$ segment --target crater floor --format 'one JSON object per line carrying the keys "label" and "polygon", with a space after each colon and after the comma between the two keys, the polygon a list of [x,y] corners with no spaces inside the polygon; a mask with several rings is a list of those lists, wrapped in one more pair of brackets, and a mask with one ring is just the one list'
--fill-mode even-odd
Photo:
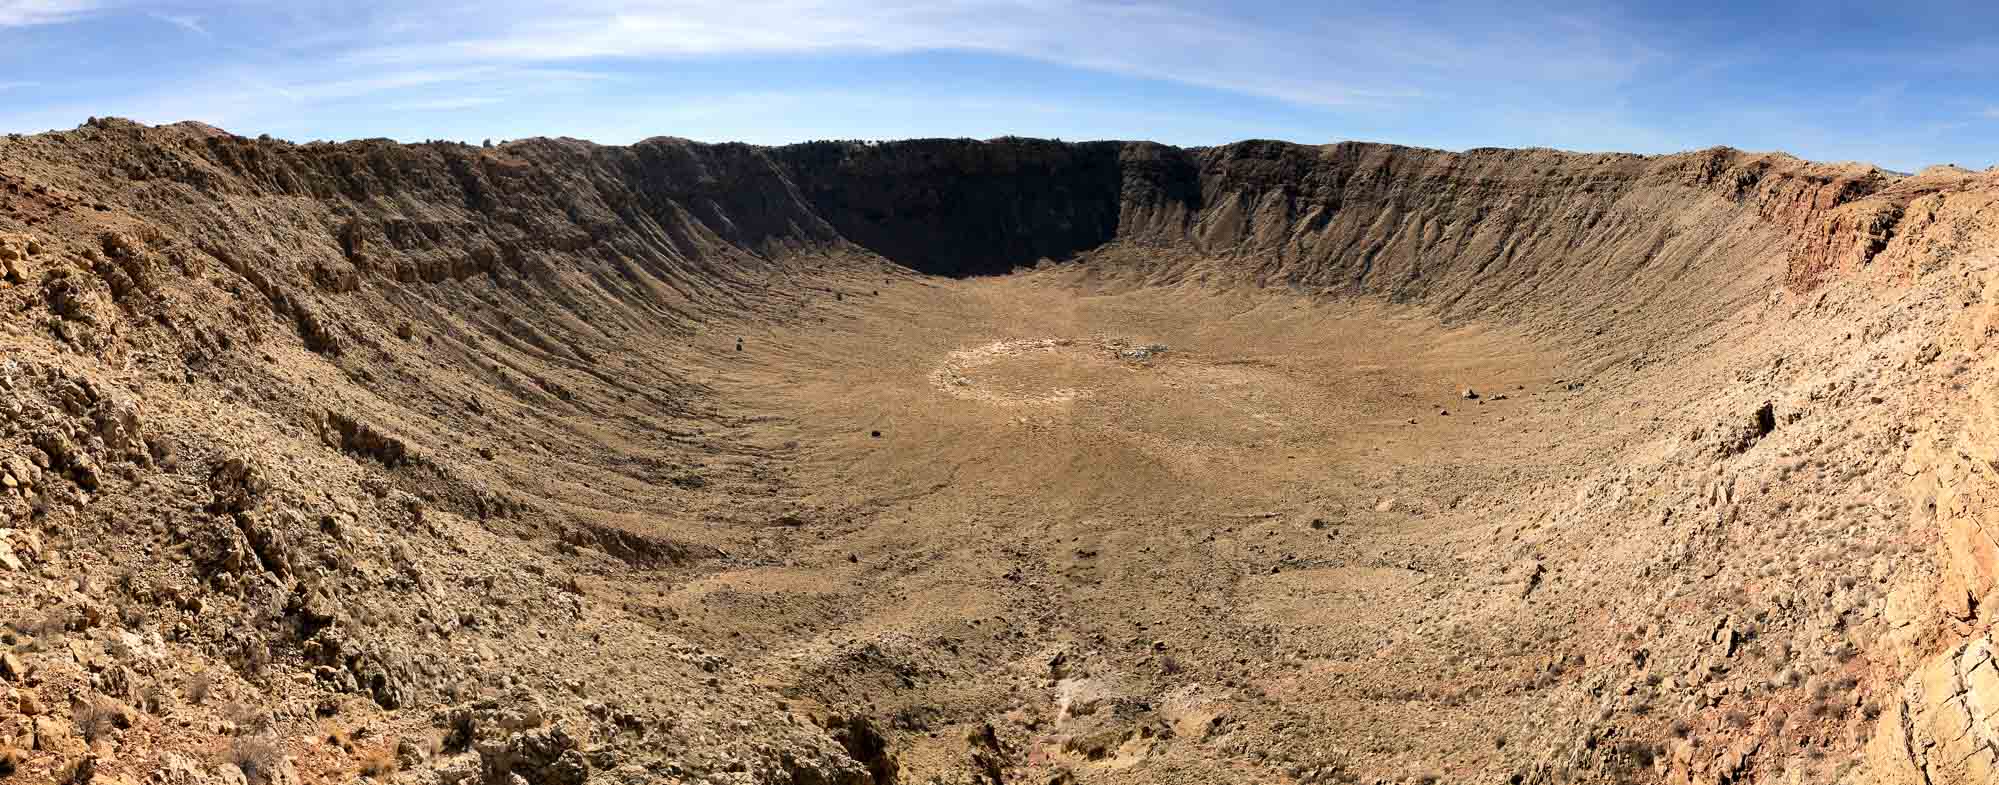
{"label": "crater floor", "polygon": [[[1507,330],[1443,325],[1423,312],[1378,303],[1183,289],[1100,292],[1068,270],[995,278],[848,284],[829,321],[743,331],[744,351],[722,353],[707,373],[723,397],[771,415],[754,439],[792,467],[801,527],[772,531],[770,545],[785,561],[690,583],[666,597],[714,641],[751,627],[730,656],[757,663],[774,682],[819,692],[828,703],[872,702],[899,724],[939,732],[901,757],[912,773],[960,765],[965,724],[997,708],[1020,715],[1035,765],[1125,781],[1215,781],[1216,767],[1264,763],[1214,753],[1223,735],[1260,754],[1285,748],[1302,773],[1348,755],[1323,741],[1342,738],[1415,771],[1442,759],[1474,772],[1512,719],[1504,702],[1411,703],[1410,691],[1460,690],[1513,677],[1494,670],[1439,680],[1438,665],[1457,650],[1437,626],[1476,617],[1478,608],[1457,608],[1496,509],[1592,444],[1575,438],[1561,351]],[[1161,758],[1141,774],[1119,775],[1142,758]]]}

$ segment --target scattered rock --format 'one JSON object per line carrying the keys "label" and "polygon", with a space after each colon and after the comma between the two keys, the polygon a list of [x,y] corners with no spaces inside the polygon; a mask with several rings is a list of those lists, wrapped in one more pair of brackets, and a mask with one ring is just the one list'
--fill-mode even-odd
{"label": "scattered rock", "polygon": [[900,767],[897,760],[890,754],[887,740],[870,721],[862,717],[843,718],[835,716],[830,718],[826,724],[827,730],[844,749],[850,757],[865,767],[873,783],[896,783]]}
{"label": "scattered rock", "polygon": [[1164,354],[1169,350],[1165,344],[1150,344],[1145,346],[1122,350],[1118,352],[1118,356],[1122,359],[1143,362]]}
{"label": "scattered rock", "polygon": [[1521,580],[1521,587],[1519,593],[1520,598],[1525,599],[1541,586],[1546,571],[1545,566],[1537,561],[1527,566]]}
{"label": "scattered rock", "polygon": [[353,454],[373,459],[392,469],[414,460],[416,456],[403,440],[383,432],[366,423],[332,410],[325,410],[320,436],[328,445]]}
{"label": "scattered rock", "polygon": [[1721,435],[1720,452],[1725,455],[1737,454],[1747,450],[1763,438],[1776,430],[1778,424],[1773,402],[1764,401],[1745,420],[1732,428],[1726,427],[1720,429]]}
{"label": "scattered rock", "polygon": [[66,785],[88,785],[96,780],[98,761],[97,755],[86,753],[81,757],[63,766],[57,774],[57,781]]}
{"label": "scattered rock", "polygon": [[28,676],[28,670],[17,655],[11,652],[0,653],[0,675],[13,682],[24,682]]}
{"label": "scattered rock", "polygon": [[214,512],[235,513],[245,512],[255,507],[258,500],[268,487],[268,483],[259,467],[251,460],[236,456],[230,456],[217,463],[211,471],[208,485],[213,493],[209,509]]}
{"label": "scattered rock", "polygon": [[337,357],[345,352],[346,342],[332,320],[304,301],[293,301],[293,314],[297,328],[305,347],[310,351],[324,355]]}
{"label": "scattered rock", "polygon": [[39,248],[33,241],[18,235],[0,235],[0,282],[16,285],[30,283],[35,277],[35,266],[30,257],[37,255]]}
{"label": "scattered rock", "polygon": [[85,751],[86,745],[74,726],[65,720],[50,714],[45,713],[34,717],[35,750],[65,755],[78,754]]}
{"label": "scattered rock", "polygon": [[413,770],[422,765],[428,758],[426,751],[419,745],[407,738],[401,738],[396,741],[395,750],[396,765],[402,770]]}
{"label": "scattered rock", "polygon": [[590,766],[583,754],[579,743],[560,726],[514,734],[502,744],[482,745],[479,749],[482,775],[486,782],[502,782],[517,778],[531,785],[582,785],[589,778]]}

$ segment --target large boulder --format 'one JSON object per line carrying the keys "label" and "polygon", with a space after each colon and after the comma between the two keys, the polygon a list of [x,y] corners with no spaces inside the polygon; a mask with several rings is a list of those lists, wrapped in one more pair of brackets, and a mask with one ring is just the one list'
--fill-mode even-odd
{"label": "large boulder", "polygon": [[14,234],[0,235],[0,284],[25,284],[35,279],[37,270],[34,257],[41,255],[42,249],[38,242],[26,235]]}

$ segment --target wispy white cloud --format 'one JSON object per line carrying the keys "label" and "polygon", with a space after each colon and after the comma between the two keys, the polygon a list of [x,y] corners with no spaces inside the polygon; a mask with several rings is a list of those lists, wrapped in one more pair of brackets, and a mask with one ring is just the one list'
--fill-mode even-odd
{"label": "wispy white cloud", "polygon": [[504,99],[491,96],[440,98],[390,103],[383,106],[385,110],[413,112],[460,110],[503,103]]}
{"label": "wispy white cloud", "polygon": [[491,24],[437,40],[412,40],[369,48],[350,55],[354,63],[497,62],[550,62],[595,58],[691,58],[734,55],[895,54],[931,51],[983,52],[1123,75],[1137,76],[1321,107],[1401,102],[1427,94],[1426,83],[1461,76],[1614,81],[1657,54],[1604,24],[1567,16],[1526,35],[1454,36],[1392,16],[1360,18],[1357,14],[1306,27],[1251,23],[1240,16],[1152,2],[1104,2],[1097,0],[886,0],[742,0],[726,3],[676,2],[669,0],[591,0],[554,6],[496,0],[478,7],[428,7],[407,12],[430,20],[405,24],[404,29],[465,31],[466,24],[444,24],[445,20],[490,19]]}
{"label": "wispy white cloud", "polygon": [[[1796,85],[1817,75],[1801,67],[1786,84],[1758,82],[1780,56],[1725,36],[1709,41],[1668,13],[1600,0],[1562,0],[1562,13],[1474,0],[1434,0],[1413,13],[1405,0],[1342,0],[1333,8],[1299,9],[1278,0],[649,0],[304,0],[0,0],[0,28],[83,20],[77,24],[2,33],[46,52],[75,53],[74,63],[21,49],[0,52],[0,91],[62,85],[60,93],[13,92],[0,102],[0,128],[70,127],[88,115],[120,114],[151,123],[195,119],[250,133],[392,135],[573,133],[613,142],[659,133],[772,142],[827,136],[1037,134],[1215,143],[1258,134],[1316,142],[1351,136],[1451,148],[1493,144],[1660,151],[1717,144],[1790,148],[1813,155],[1887,155],[1919,132],[1970,149],[1978,124],[1999,121],[1999,104],[1974,84],[1955,103],[1937,103],[1931,80],[1883,61],[1880,77],[1830,80],[1808,92]],[[127,37],[178,33],[207,37],[184,60],[136,63]],[[1899,119],[1920,104],[1937,116],[1921,128]],[[1840,101],[1823,98],[1835,84],[1852,88]],[[939,67],[934,83],[910,69]],[[1965,70],[1987,61],[1958,56]]]}
{"label": "wispy white cloud", "polygon": [[188,14],[171,14],[159,12],[152,12],[147,15],[157,21],[172,25],[188,32],[204,37],[213,37],[202,23],[199,17]]}
{"label": "wispy white cloud", "polygon": [[[1391,1],[1355,3],[1336,14],[1271,12],[1172,0],[585,0],[557,4],[528,0],[350,0],[338,4],[220,5],[218,0],[177,0],[172,6],[118,7],[125,0],[0,0],[0,25],[7,19],[57,21],[90,11],[145,17],[215,41],[215,58],[112,101],[100,95],[76,106],[78,117],[114,112],[153,122],[187,119],[250,126],[281,117],[304,117],[328,104],[366,105],[393,112],[438,112],[498,105],[644,66],[732,58],[763,59],[849,54],[895,56],[945,52],[993,55],[1256,98],[1307,110],[1408,117],[1450,102],[1491,102],[1494,90],[1572,89],[1584,93],[1607,91],[1662,57],[1614,19],[1585,15],[1533,18],[1525,12],[1494,13],[1469,0],[1444,0],[1436,15],[1473,15],[1448,26],[1395,13]],[[1020,85],[995,85],[993,93],[1011,93]],[[839,84],[820,84],[816,92],[838,91]],[[43,106],[40,117],[65,108]]]}
{"label": "wispy white cloud", "polygon": [[98,4],[93,0],[0,0],[0,28],[58,23],[77,17],[93,9]]}
{"label": "wispy white cloud", "polygon": [[388,71],[344,78],[291,80],[275,80],[248,73],[240,75],[246,86],[256,91],[265,91],[292,102],[310,101],[317,102],[352,98],[408,89],[476,81],[505,73],[507,69],[489,66],[445,69],[413,69]]}
{"label": "wispy white cloud", "polygon": [[20,89],[25,89],[39,86],[39,82],[19,80],[13,81],[0,81],[0,91]]}
{"label": "wispy white cloud", "polygon": [[[586,70],[489,64],[454,67],[413,67],[359,71],[336,69],[331,75],[316,67],[253,68],[228,66],[156,85],[130,95],[101,97],[13,112],[0,101],[0,126],[35,130],[69,127],[89,116],[115,115],[153,124],[198,120],[236,131],[265,130],[317,135],[316,127],[362,107],[382,118],[400,114],[472,109],[511,102],[516,104],[572,93],[581,86],[608,81],[611,77]],[[390,126],[376,123],[370,135],[383,135]],[[341,127],[370,127],[342,117]]]}

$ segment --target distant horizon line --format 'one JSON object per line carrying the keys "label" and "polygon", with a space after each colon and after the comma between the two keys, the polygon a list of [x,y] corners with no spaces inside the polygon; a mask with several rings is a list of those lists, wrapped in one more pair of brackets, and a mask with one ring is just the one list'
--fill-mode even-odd
{"label": "distant horizon line", "polygon": [[1970,173],[1999,171],[1999,163],[1980,171],[1951,163],[1930,164],[1913,171],[1904,171],[1861,160],[1829,161],[1801,157],[1783,150],[1754,151],[1723,143],[1654,154],[1621,150],[1579,150],[1547,146],[1480,146],[1457,149],[1366,139],[1347,139],[1316,143],[1274,138],[1252,137],[1216,144],[1176,144],[1149,139],[1066,139],[1061,137],[1011,134],[982,138],[969,136],[917,136],[890,138],[815,138],[772,144],[731,140],[708,140],[658,133],[629,142],[605,142],[582,137],[543,134],[477,142],[436,138],[405,140],[390,136],[360,136],[343,139],[313,139],[301,141],[268,134],[244,135],[204,121],[190,119],[152,125],[122,116],[91,116],[69,129],[53,128],[37,132],[8,132],[8,137],[24,137],[66,133],[114,121],[151,129],[197,126],[237,138],[280,142],[294,146],[333,145],[383,141],[401,145],[450,144],[473,148],[492,147],[536,140],[577,142],[603,147],[630,147],[654,141],[677,141],[711,146],[738,145],[768,150],[817,144],[854,144],[873,145],[924,142],[971,142],[987,144],[1012,140],[1073,145],[1096,144],[1147,144],[1181,150],[1206,150],[1261,143],[1272,143],[1303,147],[1326,147],[1360,145],[1464,155],[1499,152],[1547,152],[1576,156],[1623,156],[1652,159],[1718,151],[1747,155],[1782,157],[1815,166],[1839,167],[1862,166],[1897,177],[1910,177],[1939,167]]}

